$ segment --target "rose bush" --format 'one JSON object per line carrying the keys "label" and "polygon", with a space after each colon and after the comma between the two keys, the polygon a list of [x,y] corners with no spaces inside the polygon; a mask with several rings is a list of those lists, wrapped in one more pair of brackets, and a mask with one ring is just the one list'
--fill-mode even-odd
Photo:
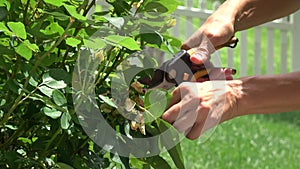
{"label": "rose bush", "polygon": [[[96,100],[96,107],[114,130],[128,137],[140,137],[145,138],[155,136],[169,129],[174,132],[169,125],[159,118],[164,109],[158,109],[155,101],[151,101],[151,97],[168,96],[168,91],[144,92],[134,76],[129,80],[128,95],[125,99],[127,115],[132,115],[133,119],[125,118],[124,114],[120,113],[117,105],[111,94],[111,86],[112,78],[120,76],[117,72],[129,72],[133,68],[124,64],[131,55],[146,48],[156,48],[169,53],[177,52],[181,42],[167,34],[168,29],[176,23],[169,14],[176,9],[178,2],[173,0],[149,0],[145,1],[133,0],[107,0],[106,2],[110,5],[108,9],[104,9],[93,0],[0,0],[0,134],[0,168],[52,168],[56,167],[67,168],[152,168],[172,168],[159,154],[142,158],[135,158],[134,154],[130,154],[126,157],[106,151],[95,143],[83,129],[82,124],[78,118],[74,103],[79,105],[86,100]],[[92,99],[81,90],[74,90],[74,81],[83,86],[85,82],[79,82],[83,72],[89,72],[95,79],[92,90],[95,94]],[[166,148],[178,168],[184,168],[183,160],[179,143],[175,147]],[[158,66],[155,59],[142,54],[139,58],[144,65]],[[167,141],[159,137],[157,147],[148,148],[162,150]],[[89,68],[85,70],[75,68],[79,61],[87,63]],[[139,76],[145,76],[151,74],[151,70],[144,70],[139,72]],[[90,51],[89,55],[80,55],[85,51]],[[115,135],[120,141],[123,136]]]}

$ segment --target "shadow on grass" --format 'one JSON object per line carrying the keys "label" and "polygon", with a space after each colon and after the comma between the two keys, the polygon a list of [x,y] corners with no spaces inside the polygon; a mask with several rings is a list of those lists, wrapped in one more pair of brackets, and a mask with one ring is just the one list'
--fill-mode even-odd
{"label": "shadow on grass", "polygon": [[296,111],[294,112],[282,113],[266,115],[262,115],[261,117],[265,119],[270,120],[273,122],[286,122],[290,124],[296,125],[296,126],[300,127],[300,111]]}

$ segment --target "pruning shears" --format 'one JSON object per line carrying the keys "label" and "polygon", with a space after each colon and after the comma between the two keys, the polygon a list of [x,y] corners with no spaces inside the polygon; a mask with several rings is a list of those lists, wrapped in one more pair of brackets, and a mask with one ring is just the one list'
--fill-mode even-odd
{"label": "pruning shears", "polygon": [[[188,82],[195,81],[200,78],[204,78],[209,79],[209,73],[213,70],[222,68],[220,67],[207,68],[203,65],[197,66],[197,69],[190,69],[194,65],[190,60],[191,51],[182,50],[175,54],[173,58],[164,62],[159,68],[155,69],[152,78],[148,77],[139,78],[139,82],[149,87],[148,89],[162,88],[167,90],[184,82]],[[216,47],[217,50],[223,47],[228,47],[233,48],[237,47],[238,39],[234,37],[232,39],[223,45]],[[236,74],[236,69],[232,68],[226,68],[230,70],[232,75]],[[224,69],[227,67],[222,67]]]}

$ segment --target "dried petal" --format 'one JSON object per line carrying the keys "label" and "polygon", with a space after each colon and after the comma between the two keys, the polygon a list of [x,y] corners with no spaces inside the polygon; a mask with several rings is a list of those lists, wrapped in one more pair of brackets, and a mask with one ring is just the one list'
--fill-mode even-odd
{"label": "dried petal", "polygon": [[140,124],[135,121],[131,121],[131,122],[130,126],[132,130],[136,131],[140,126]]}
{"label": "dried petal", "polygon": [[144,135],[146,135],[146,133],[145,124],[141,124],[139,128],[140,132]]}
{"label": "dried petal", "polygon": [[144,92],[143,88],[140,82],[133,82],[131,85],[131,87],[135,89],[138,93],[143,94]]}
{"label": "dried petal", "polygon": [[134,101],[129,98],[126,98],[125,105],[125,107],[126,111],[131,112],[134,108],[136,104]]}

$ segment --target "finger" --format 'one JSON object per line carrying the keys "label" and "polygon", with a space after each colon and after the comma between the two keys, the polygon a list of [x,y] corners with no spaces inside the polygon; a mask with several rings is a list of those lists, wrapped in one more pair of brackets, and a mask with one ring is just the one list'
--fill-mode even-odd
{"label": "finger", "polygon": [[180,113],[180,117],[176,119],[176,120],[173,124],[174,128],[176,128],[179,132],[183,133],[184,132],[188,132],[188,128],[189,129],[194,125],[195,121],[197,118],[197,113],[194,113],[196,112],[189,110],[191,111]]}
{"label": "finger", "polygon": [[190,55],[190,59],[192,63],[199,65],[204,63],[210,59],[210,54],[208,50],[208,49],[201,47],[197,48],[194,48],[189,50],[188,52]]}
{"label": "finger", "polygon": [[189,133],[186,133],[186,137],[191,140],[194,140],[198,138],[203,133],[202,129],[203,131],[203,125],[205,124],[201,123],[195,123],[192,128],[187,132]]}
{"label": "finger", "polygon": [[220,68],[216,68],[214,69],[213,69],[209,72],[209,76],[210,80],[225,80],[226,78],[224,69]]}
{"label": "finger", "polygon": [[177,118],[179,113],[180,113],[181,109],[181,105],[182,104],[178,103],[173,105],[168,109],[167,110],[162,116],[162,120],[163,119],[169,123],[171,123],[171,124],[176,121]]}
{"label": "finger", "polygon": [[175,104],[177,104],[179,101],[180,103],[181,97],[180,87],[178,87],[174,89],[172,93],[172,97],[169,104],[167,108],[168,109]]}
{"label": "finger", "polygon": [[197,120],[197,121],[186,135],[187,138],[193,140],[199,137],[208,130],[212,128],[218,124],[220,120],[221,119],[212,118],[210,117],[211,115],[208,109],[201,109],[201,112],[198,114],[200,114]]}

